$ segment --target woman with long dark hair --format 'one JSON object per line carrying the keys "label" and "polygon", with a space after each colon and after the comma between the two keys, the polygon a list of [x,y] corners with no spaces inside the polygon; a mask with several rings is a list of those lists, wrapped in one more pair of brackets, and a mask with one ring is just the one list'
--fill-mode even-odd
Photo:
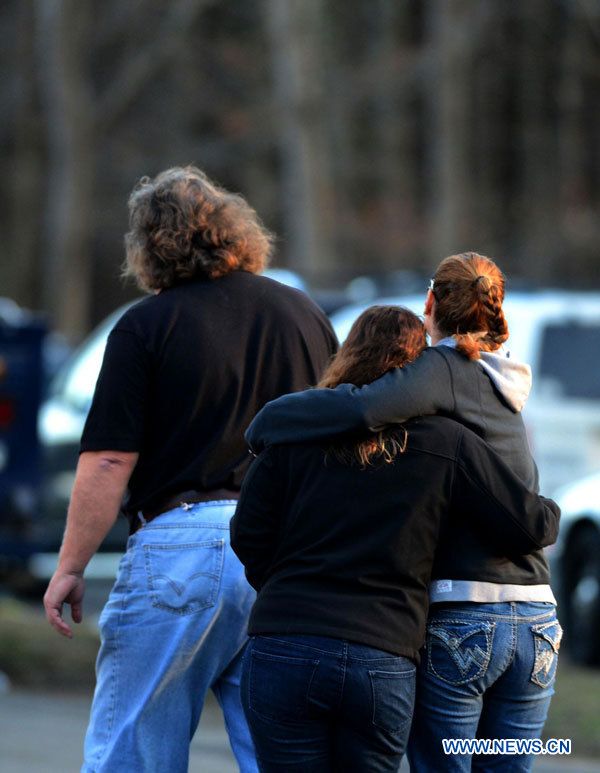
{"label": "woman with long dark hair", "polygon": [[[558,516],[556,505],[530,492],[485,443],[463,425],[444,417],[430,416],[411,420],[393,429],[329,443],[304,443],[270,446],[255,460],[245,480],[231,528],[232,544],[258,594],[249,622],[250,643],[243,666],[242,699],[261,771],[382,771],[396,771],[405,748],[413,710],[416,666],[425,635],[429,583],[436,545],[443,533],[458,526],[474,530],[492,555],[496,549],[515,556],[525,554],[555,540]],[[341,383],[368,384],[393,368],[409,367],[426,346],[423,325],[413,313],[399,307],[374,307],[361,314],[319,386],[334,388]]]}
{"label": "woman with long dark hair", "polygon": [[[556,615],[547,559],[540,549],[513,561],[500,547],[493,553],[463,521],[445,535],[438,551],[432,575],[426,655],[420,665],[414,727],[407,753],[414,771],[447,771],[494,770],[529,771],[534,757],[522,751],[492,754],[477,759],[467,752],[447,756],[443,746],[444,739],[539,739],[551,700],[562,631]],[[521,414],[531,387],[531,371],[528,365],[515,361],[505,347],[508,330],[502,307],[505,288],[504,275],[491,259],[471,252],[448,257],[438,266],[426,295],[424,320],[432,344],[413,362],[391,371],[373,383],[358,388],[348,383],[331,390],[311,390],[277,399],[257,415],[246,436],[253,449],[265,444],[329,440],[346,433],[378,430],[412,416],[435,414],[451,417],[473,430],[491,446],[531,491],[537,491],[538,479]]]}

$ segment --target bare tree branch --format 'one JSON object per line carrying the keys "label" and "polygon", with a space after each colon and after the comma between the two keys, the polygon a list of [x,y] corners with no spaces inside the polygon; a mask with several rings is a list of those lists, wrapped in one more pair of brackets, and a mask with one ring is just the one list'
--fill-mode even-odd
{"label": "bare tree branch", "polygon": [[198,15],[214,4],[216,0],[177,0],[172,3],[167,17],[160,27],[160,33],[146,48],[127,61],[122,71],[114,79],[104,95],[100,97],[97,115],[97,123],[99,130],[105,131],[128,107],[151,77],[159,70],[181,49],[181,34],[186,31]]}
{"label": "bare tree branch", "polygon": [[577,4],[580,8],[595,39],[596,43],[600,42],[600,25],[597,2],[592,3],[588,0],[577,0]]}
{"label": "bare tree branch", "polygon": [[100,47],[105,47],[119,42],[123,35],[124,31],[128,29],[135,20],[138,15],[143,12],[144,6],[147,6],[147,0],[128,0],[128,2],[115,2],[106,4],[101,10],[104,14],[100,19],[96,21],[94,33],[96,39]]}

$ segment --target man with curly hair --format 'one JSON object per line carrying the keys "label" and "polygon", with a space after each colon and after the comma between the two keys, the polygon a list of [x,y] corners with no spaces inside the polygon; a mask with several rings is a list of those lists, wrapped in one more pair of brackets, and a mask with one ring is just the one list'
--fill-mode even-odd
{"label": "man with curly hair", "polygon": [[212,689],[222,708],[232,747],[242,772],[257,770],[239,694],[240,663],[254,594],[229,543],[229,523],[250,458],[242,434],[263,403],[283,394],[315,384],[338,344],[325,314],[304,294],[259,275],[270,255],[273,239],[245,199],[220,188],[194,167],[168,169],[153,179],[143,178],[130,194],[125,273],[151,294],[126,311],[110,334],[91,409],[82,436],[79,461],[58,566],[45,595],[46,616],[58,632],[70,638],[73,634],[62,616],[63,603],[70,604],[73,622],[82,620],[83,571],[123,507],[130,523],[130,537],[110,597],[100,618],[101,644],[97,665],[97,683],[85,745],[83,771],[184,773],[188,769],[189,743],[197,727],[208,688]]}

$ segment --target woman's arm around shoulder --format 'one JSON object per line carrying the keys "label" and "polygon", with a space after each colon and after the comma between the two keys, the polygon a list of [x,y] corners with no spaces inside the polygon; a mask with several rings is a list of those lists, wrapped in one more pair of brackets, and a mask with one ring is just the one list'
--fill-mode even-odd
{"label": "woman's arm around shoulder", "polygon": [[312,442],[353,432],[377,431],[388,425],[402,422],[411,417],[444,411],[451,412],[455,406],[451,372],[447,361],[434,346],[425,350],[414,362],[392,370],[370,384],[359,387],[345,383],[333,389],[313,389],[283,396],[266,404],[251,423],[246,433],[246,441],[256,453],[270,445],[279,443]]}
{"label": "woman's arm around shoulder", "polygon": [[488,444],[467,428],[460,425],[455,476],[452,495],[453,507],[470,519],[475,529],[485,534],[494,545],[510,554],[524,554],[554,543],[558,535],[560,509],[555,502],[528,489]]}

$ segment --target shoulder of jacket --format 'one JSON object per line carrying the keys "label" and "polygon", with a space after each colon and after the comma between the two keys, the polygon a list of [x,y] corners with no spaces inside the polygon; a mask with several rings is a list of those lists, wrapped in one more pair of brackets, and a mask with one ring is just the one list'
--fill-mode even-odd
{"label": "shoulder of jacket", "polygon": [[410,445],[412,432],[415,440],[415,434],[419,433],[420,438],[415,449],[440,456],[455,462],[459,459],[460,448],[465,428],[461,423],[452,418],[436,414],[436,415],[417,417],[408,421],[406,425]]}

